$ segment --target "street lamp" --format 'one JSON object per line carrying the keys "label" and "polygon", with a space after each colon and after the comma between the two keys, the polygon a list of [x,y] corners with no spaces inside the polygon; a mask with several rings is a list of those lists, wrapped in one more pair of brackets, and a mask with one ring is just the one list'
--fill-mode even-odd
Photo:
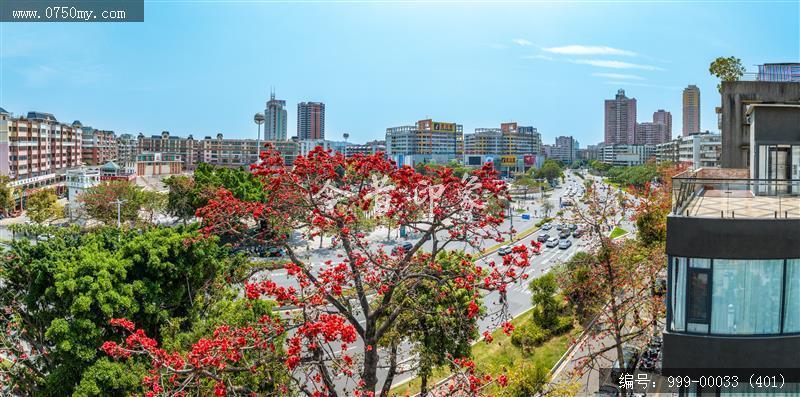
{"label": "street lamp", "polygon": [[259,112],[254,115],[254,122],[258,125],[257,146],[257,151],[256,162],[258,162],[260,158],[261,140],[261,126],[265,121],[265,115]]}
{"label": "street lamp", "polygon": [[111,204],[116,204],[117,206],[117,227],[120,228],[121,226],[121,205],[127,201],[118,199],[116,201],[112,201]]}

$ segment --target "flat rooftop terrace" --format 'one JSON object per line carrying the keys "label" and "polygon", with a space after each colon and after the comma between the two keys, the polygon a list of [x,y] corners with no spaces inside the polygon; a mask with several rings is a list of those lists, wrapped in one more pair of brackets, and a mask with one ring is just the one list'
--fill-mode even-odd
{"label": "flat rooftop terrace", "polygon": [[673,215],[678,216],[713,218],[800,218],[800,180],[767,180],[747,178],[748,169],[726,169],[702,168],[695,171],[685,172],[673,177]]}

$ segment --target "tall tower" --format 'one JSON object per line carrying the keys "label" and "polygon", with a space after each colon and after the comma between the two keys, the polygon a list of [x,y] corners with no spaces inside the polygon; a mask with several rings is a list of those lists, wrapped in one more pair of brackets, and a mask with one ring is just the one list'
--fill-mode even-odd
{"label": "tall tower", "polygon": [[626,97],[624,89],[619,89],[614,99],[605,100],[605,139],[604,141],[606,145],[621,144],[635,144],[636,112],[636,99]]}
{"label": "tall tower", "polygon": [[271,91],[270,100],[266,103],[265,118],[264,141],[283,141],[287,140],[287,112],[285,108],[286,104],[284,100],[279,100],[275,99],[275,93],[273,88]]}
{"label": "tall tower", "polygon": [[693,133],[699,132],[701,127],[700,122],[700,89],[695,85],[690,85],[683,90],[683,124],[682,135],[687,136]]}
{"label": "tall tower", "polygon": [[660,138],[662,142],[669,142],[672,138],[672,117],[670,112],[660,109],[653,113],[653,123],[657,124],[661,124],[665,125],[665,129],[663,138]]}
{"label": "tall tower", "polygon": [[298,140],[308,140],[325,139],[325,104],[321,102],[302,102],[298,104],[297,131]]}

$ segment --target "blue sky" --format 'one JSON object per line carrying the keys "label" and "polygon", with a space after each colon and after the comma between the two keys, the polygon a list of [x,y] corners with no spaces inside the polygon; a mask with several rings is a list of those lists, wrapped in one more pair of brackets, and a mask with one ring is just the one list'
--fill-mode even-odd
{"label": "blue sky", "polygon": [[717,56],[737,55],[751,72],[759,63],[800,61],[800,5],[799,1],[705,2],[481,2],[335,1],[295,2],[145,1],[145,23],[0,23],[0,107],[19,115],[30,110],[52,112],[63,122],[77,119],[96,128],[135,133],[156,134],[165,129],[174,134],[200,137],[221,132],[229,137],[255,137],[254,112],[263,111],[271,85],[276,87],[278,97],[287,101],[290,135],[294,135],[297,101],[322,101],[326,103],[326,136],[337,141],[347,131],[354,142],[383,138],[386,127],[407,124],[426,117],[462,123],[466,132],[508,121],[537,126],[547,144],[560,135],[574,135],[583,146],[603,140],[603,99],[611,98],[619,87],[638,100],[639,120],[650,120],[653,112],[661,107],[673,113],[673,136],[681,133],[681,88],[694,83],[701,88],[702,128],[717,131],[715,108],[720,103],[715,80],[707,73],[708,63]]}

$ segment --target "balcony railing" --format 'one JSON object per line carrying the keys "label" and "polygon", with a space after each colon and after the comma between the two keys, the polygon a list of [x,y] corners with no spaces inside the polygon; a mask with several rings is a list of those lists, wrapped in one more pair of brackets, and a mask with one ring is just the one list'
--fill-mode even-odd
{"label": "balcony railing", "polygon": [[697,217],[732,218],[800,218],[800,180],[771,180],[740,177],[742,174],[746,175],[747,170],[703,168],[694,171],[688,171],[673,177],[672,210],[674,215]]}

